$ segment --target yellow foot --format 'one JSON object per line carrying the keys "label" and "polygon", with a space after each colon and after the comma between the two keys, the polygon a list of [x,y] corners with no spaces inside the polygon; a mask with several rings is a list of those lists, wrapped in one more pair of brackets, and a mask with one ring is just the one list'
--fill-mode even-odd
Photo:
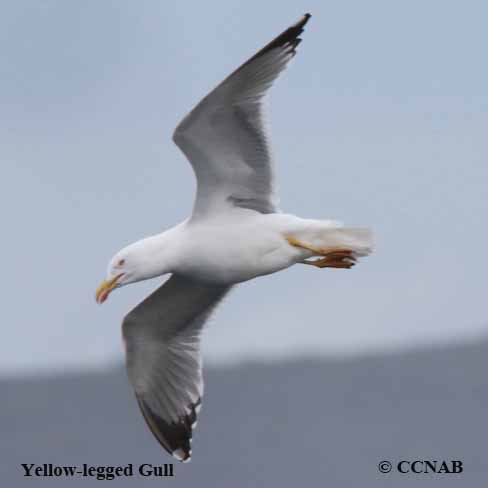
{"label": "yellow foot", "polygon": [[331,253],[324,257],[316,260],[305,260],[301,262],[304,264],[311,265],[315,266],[319,268],[338,268],[349,269],[355,265],[357,260],[352,251],[342,250],[344,251],[338,251],[334,253]]}
{"label": "yellow foot", "polygon": [[323,256],[322,258],[315,260],[305,260],[301,263],[315,266],[319,268],[324,268],[328,267],[333,268],[340,268],[349,269],[356,264],[357,258],[353,251],[349,249],[339,248],[318,248],[302,242],[292,237],[287,237],[287,241],[293,246],[302,248],[314,253],[316,255]]}

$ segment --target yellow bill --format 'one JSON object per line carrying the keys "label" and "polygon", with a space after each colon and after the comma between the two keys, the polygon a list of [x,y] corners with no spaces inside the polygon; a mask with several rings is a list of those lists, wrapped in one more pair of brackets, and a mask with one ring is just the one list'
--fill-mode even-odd
{"label": "yellow bill", "polygon": [[102,304],[108,297],[112,290],[116,288],[118,284],[118,281],[124,273],[122,273],[109,280],[104,280],[96,290],[96,299],[97,303]]}

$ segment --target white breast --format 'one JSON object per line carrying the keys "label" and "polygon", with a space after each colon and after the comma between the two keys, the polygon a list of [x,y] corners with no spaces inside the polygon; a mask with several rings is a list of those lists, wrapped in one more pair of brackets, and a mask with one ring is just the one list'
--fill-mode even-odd
{"label": "white breast", "polygon": [[217,219],[190,224],[186,227],[178,264],[176,271],[182,274],[190,275],[200,280],[224,283],[236,283],[281,270],[295,263],[299,257],[295,248],[289,245],[280,230],[275,228],[264,216],[253,212],[251,216],[246,213],[235,214],[234,218]]}

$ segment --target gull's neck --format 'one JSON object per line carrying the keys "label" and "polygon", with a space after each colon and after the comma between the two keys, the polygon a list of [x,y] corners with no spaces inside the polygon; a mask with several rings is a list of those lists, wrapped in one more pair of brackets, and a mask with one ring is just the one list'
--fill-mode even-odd
{"label": "gull's neck", "polygon": [[137,262],[137,276],[136,281],[139,281],[174,272],[178,259],[181,240],[181,224],[164,232],[144,238],[134,243],[129,246],[131,253]]}

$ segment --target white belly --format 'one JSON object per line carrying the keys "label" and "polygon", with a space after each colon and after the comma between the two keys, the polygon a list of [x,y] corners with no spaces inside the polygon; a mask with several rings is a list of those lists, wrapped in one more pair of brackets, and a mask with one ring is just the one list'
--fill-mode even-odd
{"label": "white belly", "polygon": [[265,216],[258,215],[257,217],[210,221],[188,225],[180,259],[176,271],[206,281],[224,283],[237,283],[284,269],[302,259],[300,252],[289,244],[280,229],[270,225]]}
{"label": "white belly", "polygon": [[286,237],[292,237],[320,249],[338,247],[354,251],[357,256],[365,256],[371,252],[371,232],[367,229],[346,228],[334,221],[305,219],[285,214],[270,214],[264,215],[251,211],[236,211],[226,215],[186,224],[180,240],[181,244],[175,272],[188,275],[200,280],[230,284],[244,281],[284,269],[315,254],[311,252],[289,244]]}

